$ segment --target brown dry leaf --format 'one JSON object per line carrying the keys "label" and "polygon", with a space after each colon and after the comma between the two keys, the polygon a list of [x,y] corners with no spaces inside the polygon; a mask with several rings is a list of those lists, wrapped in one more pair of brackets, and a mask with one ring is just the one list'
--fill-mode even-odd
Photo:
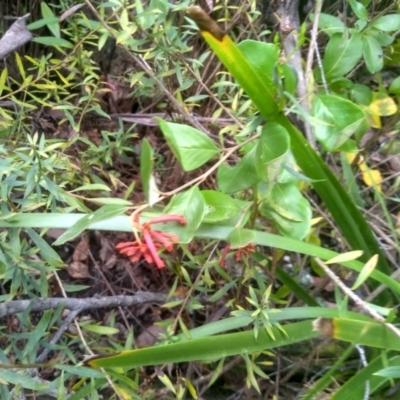
{"label": "brown dry leaf", "polygon": [[141,348],[153,346],[158,340],[158,335],[161,333],[167,334],[167,330],[166,327],[162,327],[157,325],[152,325],[149,327],[140,334],[135,341],[137,348]]}
{"label": "brown dry leaf", "polygon": [[70,276],[76,279],[88,278],[90,276],[88,267],[86,264],[79,261],[74,261],[68,265],[67,270]]}
{"label": "brown dry leaf", "polygon": [[75,249],[72,257],[73,261],[84,261],[88,258],[89,252],[89,239],[87,235],[84,235],[81,240],[78,244]]}

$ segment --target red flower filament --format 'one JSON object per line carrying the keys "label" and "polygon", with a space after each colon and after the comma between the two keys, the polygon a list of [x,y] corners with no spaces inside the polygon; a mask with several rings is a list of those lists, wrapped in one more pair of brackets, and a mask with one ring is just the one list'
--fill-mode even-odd
{"label": "red flower filament", "polygon": [[173,244],[178,243],[179,238],[175,235],[151,229],[151,225],[153,224],[169,222],[177,222],[181,225],[185,225],[187,220],[181,215],[177,215],[172,214],[153,218],[143,225],[139,225],[138,220],[138,216],[135,220],[136,225],[142,232],[142,237],[143,241],[138,240],[133,242],[122,242],[116,245],[116,249],[122,254],[127,255],[132,262],[136,262],[143,258],[148,264],[155,264],[158,269],[164,268],[165,264],[158,254],[158,250],[164,249],[170,253],[173,249]]}

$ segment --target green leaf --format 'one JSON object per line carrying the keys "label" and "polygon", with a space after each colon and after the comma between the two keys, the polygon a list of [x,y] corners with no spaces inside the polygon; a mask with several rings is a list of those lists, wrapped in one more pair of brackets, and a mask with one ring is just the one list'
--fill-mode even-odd
{"label": "green leaf", "polygon": [[400,76],[398,76],[398,77],[394,79],[390,85],[389,90],[389,92],[398,95],[400,95]]}
{"label": "green leaf", "polygon": [[111,191],[111,189],[107,186],[104,184],[94,183],[96,184],[87,184],[79,187],[73,190],[69,191],[69,193],[71,193],[81,191]]}
{"label": "green leaf", "polygon": [[164,121],[159,118],[157,120],[170,148],[180,163],[184,171],[191,171],[203,165],[219,152],[219,148],[214,143],[207,135],[189,126]]}
{"label": "green leaf", "polygon": [[[329,14],[321,13],[320,16],[318,23],[319,29],[328,35],[331,36],[336,33],[343,33],[345,28],[345,26],[343,22],[338,18],[334,16]],[[314,22],[314,14],[312,14],[310,18],[312,22],[313,20]]]}
{"label": "green leaf", "polygon": [[347,252],[334,257],[331,259],[326,261],[325,264],[329,264],[338,263],[349,261],[356,259],[362,256],[363,252],[361,251],[349,251],[351,252]]}
{"label": "green leaf", "polygon": [[44,390],[48,388],[48,384],[44,384],[26,375],[23,371],[15,372],[11,370],[0,369],[0,380],[10,383],[14,385],[19,385],[23,388],[37,391]]}
{"label": "green leaf", "polygon": [[71,49],[74,47],[72,43],[66,40],[61,38],[51,37],[36,37],[32,39],[32,41],[38,43],[48,46],[59,47],[63,47]]}
{"label": "green leaf", "polygon": [[361,3],[355,0],[349,0],[350,5],[354,13],[360,20],[367,21],[368,19],[368,13],[364,5]]}
{"label": "green leaf", "polygon": [[153,168],[154,162],[153,156],[154,152],[148,140],[145,137],[141,142],[140,165],[140,170],[143,192],[148,202],[150,198],[150,186],[151,188],[150,182],[152,175]]}
{"label": "green leaf", "polygon": [[359,287],[368,279],[371,274],[371,273],[375,268],[377,264],[378,260],[378,255],[374,255],[367,262],[358,276],[356,280],[351,289],[351,290],[355,290]]}
{"label": "green leaf", "polygon": [[374,73],[380,71],[383,67],[383,53],[382,48],[379,42],[373,37],[369,35],[363,35],[363,56],[366,63],[367,68],[370,73]]}
{"label": "green leaf", "polygon": [[217,191],[211,190],[205,190],[200,192],[204,199],[206,207],[208,210],[207,214],[204,217],[203,222],[208,223],[214,223],[226,220],[236,215],[240,212],[240,208],[236,201],[229,196],[223,193]]}
{"label": "green leaf", "polygon": [[248,245],[249,244],[254,243],[256,235],[255,235],[254,231],[246,230],[248,229],[238,228],[234,228],[231,233],[227,239],[227,240],[231,245],[231,249],[236,249],[244,247]]}
{"label": "green leaf", "polygon": [[382,31],[388,32],[400,30],[400,15],[398,14],[388,14],[390,15],[385,15],[380,17],[372,22],[371,26]]}
{"label": "green leaf", "polygon": [[61,259],[57,252],[38,234],[31,228],[26,228],[26,231],[35,244],[39,249],[40,253],[44,260],[54,267],[60,267],[66,264],[61,260]]}
{"label": "green leaf", "polygon": [[240,161],[236,166],[230,167],[224,164],[221,164],[217,172],[217,180],[219,189],[226,193],[232,193],[246,189],[258,183],[260,179],[258,175],[257,161],[257,147],[253,147]]}
{"label": "green leaf", "polygon": [[340,318],[335,318],[331,319],[320,319],[314,322],[314,328],[321,332],[324,331],[330,336],[336,339],[367,346],[390,350],[400,351],[400,341],[397,335],[386,326],[383,324],[375,322],[370,322]]}
{"label": "green leaf", "polygon": [[288,324],[284,326],[287,336],[282,333],[278,328],[270,328],[276,340],[272,340],[265,330],[260,330],[257,340],[254,337],[253,331],[249,331],[191,340],[190,341],[143,349],[122,352],[115,355],[97,357],[85,362],[88,366],[96,368],[100,367],[111,368],[120,367],[127,368],[131,368],[149,365],[156,365],[170,363],[184,362],[196,360],[213,360],[228,356],[239,354],[249,353],[282,346],[303,341],[318,336],[312,329],[310,321],[297,322],[299,323]]}
{"label": "green leaf", "polygon": [[53,12],[49,6],[44,2],[41,2],[40,7],[41,5],[41,12],[44,19],[52,20],[46,23],[48,28],[56,38],[60,38],[60,29],[58,19],[56,20],[58,21],[52,21],[55,16]]}
{"label": "green leaf", "polygon": [[264,215],[273,219],[277,226],[280,233],[286,236],[297,239],[303,239],[309,233],[311,225],[311,218],[312,214],[310,204],[302,195],[296,183],[291,182],[287,183],[277,183],[273,186],[267,199],[260,205],[260,212]]}
{"label": "green leaf", "polygon": [[262,134],[256,149],[256,157],[257,161],[256,165],[258,176],[260,179],[266,182],[271,182],[276,179],[281,169],[281,163],[285,154],[288,152],[290,143],[288,132],[281,126],[276,123],[272,122],[267,124],[263,127]]}
{"label": "green leaf", "polygon": [[117,328],[104,326],[88,324],[82,324],[81,327],[85,330],[99,334],[104,335],[111,335],[119,333],[119,331]]}
{"label": "green leaf", "polygon": [[[203,196],[202,196],[198,187],[195,186],[184,192],[182,192],[174,196],[164,211],[169,214],[180,214],[184,216],[186,220],[186,225],[182,226],[175,224],[164,224],[170,227],[167,231],[178,235],[181,243],[187,243],[191,241],[199,226],[203,219],[205,208],[205,202]],[[158,225],[154,225],[156,228]]]}
{"label": "green leaf", "polygon": [[338,148],[346,142],[363,124],[365,117],[364,111],[358,106],[352,102],[339,96],[327,95],[314,96],[314,101],[312,109],[312,113],[314,117],[315,131],[316,136],[327,151],[332,151]]}
{"label": "green leaf", "polygon": [[114,217],[125,213],[128,208],[123,206],[115,205],[106,205],[95,211],[94,213],[86,215],[75,223],[54,242],[53,245],[59,245],[65,243],[65,242],[74,238],[86,229],[91,225]]}
{"label": "green leaf", "polygon": [[344,76],[354,68],[361,58],[362,54],[362,44],[361,35],[354,32],[350,38],[346,38],[344,34],[336,33],[330,39],[326,48],[323,61],[323,66],[325,73],[325,77],[330,80]]}

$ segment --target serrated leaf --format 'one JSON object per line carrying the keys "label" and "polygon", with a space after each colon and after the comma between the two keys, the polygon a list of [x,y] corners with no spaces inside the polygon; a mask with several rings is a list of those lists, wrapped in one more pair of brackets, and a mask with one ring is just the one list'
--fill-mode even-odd
{"label": "serrated leaf", "polygon": [[191,171],[202,166],[203,165],[219,152],[219,149],[207,135],[202,132],[187,125],[185,125],[167,122],[159,118],[157,120],[161,130],[165,137],[169,146],[181,165],[184,171]]}

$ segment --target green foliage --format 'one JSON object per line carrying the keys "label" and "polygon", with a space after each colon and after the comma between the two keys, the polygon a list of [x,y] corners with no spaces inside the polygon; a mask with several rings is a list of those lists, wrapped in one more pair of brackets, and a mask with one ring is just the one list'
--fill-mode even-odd
{"label": "green foliage", "polygon": [[[332,398],[359,398],[367,381],[376,393],[398,375],[398,338],[382,324],[376,324],[361,314],[347,312],[347,299],[338,301],[339,310],[321,307],[301,281],[300,270],[309,263],[306,257],[289,272],[280,265],[284,251],[327,260],[337,255],[320,242],[327,224],[311,220],[316,208],[307,200],[312,186],[344,236],[339,238],[341,245],[364,251],[365,265],[347,253],[332,260],[358,273],[353,287],[382,284],[388,288],[378,302],[386,306],[400,295],[400,285],[394,278],[367,223],[357,207],[370,203],[360,195],[356,173],[343,152],[358,151],[359,142],[367,131],[398,111],[394,97],[400,93],[398,78],[388,83],[381,75],[387,64],[395,31],[400,29],[399,14],[371,16],[367,1],[348,1],[356,22],[350,25],[334,15],[322,14],[318,23],[327,41],[322,60],[323,71],[314,69],[315,82],[326,84],[327,95],[318,88],[310,99],[311,115],[304,113],[295,97],[298,76],[281,55],[279,40],[264,44],[242,25],[235,26],[231,33],[245,39],[237,45],[226,35],[218,39],[202,28],[202,33],[213,52],[199,45],[196,27],[183,14],[190,2],[171,4],[164,0],[121,2],[115,0],[101,4],[95,13],[88,13],[66,1],[58,5],[40,2],[40,18],[29,25],[41,50],[40,56],[16,54],[0,75],[0,101],[12,102],[13,107],[0,107],[0,229],[0,277],[3,290],[0,301],[54,296],[57,290],[77,293],[88,286],[57,280],[58,289],[53,288],[56,275],[66,266],[60,247],[88,230],[132,232],[132,216],[124,215],[133,209],[149,209],[138,217],[137,225],[166,214],[181,214],[187,223],[183,226],[172,222],[155,224],[151,229],[179,236],[179,242],[172,256],[161,252],[169,269],[162,276],[163,284],[171,284],[167,307],[176,318],[161,337],[166,343],[155,347],[133,350],[133,330],[122,332],[113,312],[102,323],[92,317],[79,323],[85,339],[72,329],[56,344],[48,343],[54,329],[63,325],[63,308],[34,315],[29,308],[18,314],[16,332],[3,335],[7,346],[0,351],[0,361],[13,367],[0,370],[0,397],[9,398],[25,389],[35,392],[57,391],[59,397],[72,399],[97,398],[113,389],[113,396],[136,399],[157,396],[156,387],[144,389],[137,367],[202,360],[215,372],[209,385],[216,381],[228,356],[241,354],[246,370],[245,383],[260,392],[260,379],[268,379],[264,351],[318,337],[310,319],[327,317],[336,327],[329,335],[340,340],[383,349],[384,359],[373,354],[369,365],[349,379],[339,371],[352,350],[345,351],[324,378],[305,394],[306,399],[328,387],[334,378],[342,384]],[[111,122],[105,99],[116,99],[120,84],[130,93],[123,101],[134,99],[140,109],[154,110],[158,126],[148,131],[120,119],[117,127],[99,129],[97,140],[90,139],[87,118],[101,118]],[[319,144],[335,158],[339,150],[346,188],[324,162],[324,155],[314,151],[288,117],[289,112],[297,113],[312,124]],[[45,347],[57,352],[57,361],[40,366],[58,370],[46,386],[13,364],[34,364]],[[175,382],[163,370],[156,371],[161,384],[178,398],[198,396],[194,382],[179,377]],[[237,11],[254,27],[258,13],[238,6],[219,4],[214,10],[227,23]],[[229,317],[206,324],[196,319],[217,303],[234,310]],[[106,372],[80,366],[75,351],[84,344],[98,353],[111,354],[88,361],[90,367],[107,367]],[[106,72],[113,41],[129,66],[118,74]],[[38,121],[49,111],[58,113],[57,132],[49,132]],[[177,175],[189,172],[179,188],[168,187],[169,170],[180,171]],[[356,76],[357,68],[377,78],[378,89]],[[59,228],[67,230],[49,245],[46,229]],[[212,72],[216,55],[229,71],[216,75]],[[206,133],[198,129],[201,112],[207,114]],[[391,309],[379,308],[381,313],[398,322]],[[57,138],[63,127],[68,129],[67,139]],[[292,298],[311,307],[293,307]],[[227,126],[218,125],[221,117],[230,119]],[[124,175],[133,168],[137,176]],[[219,241],[229,243],[223,251]],[[171,298],[181,292],[185,297]]]}

